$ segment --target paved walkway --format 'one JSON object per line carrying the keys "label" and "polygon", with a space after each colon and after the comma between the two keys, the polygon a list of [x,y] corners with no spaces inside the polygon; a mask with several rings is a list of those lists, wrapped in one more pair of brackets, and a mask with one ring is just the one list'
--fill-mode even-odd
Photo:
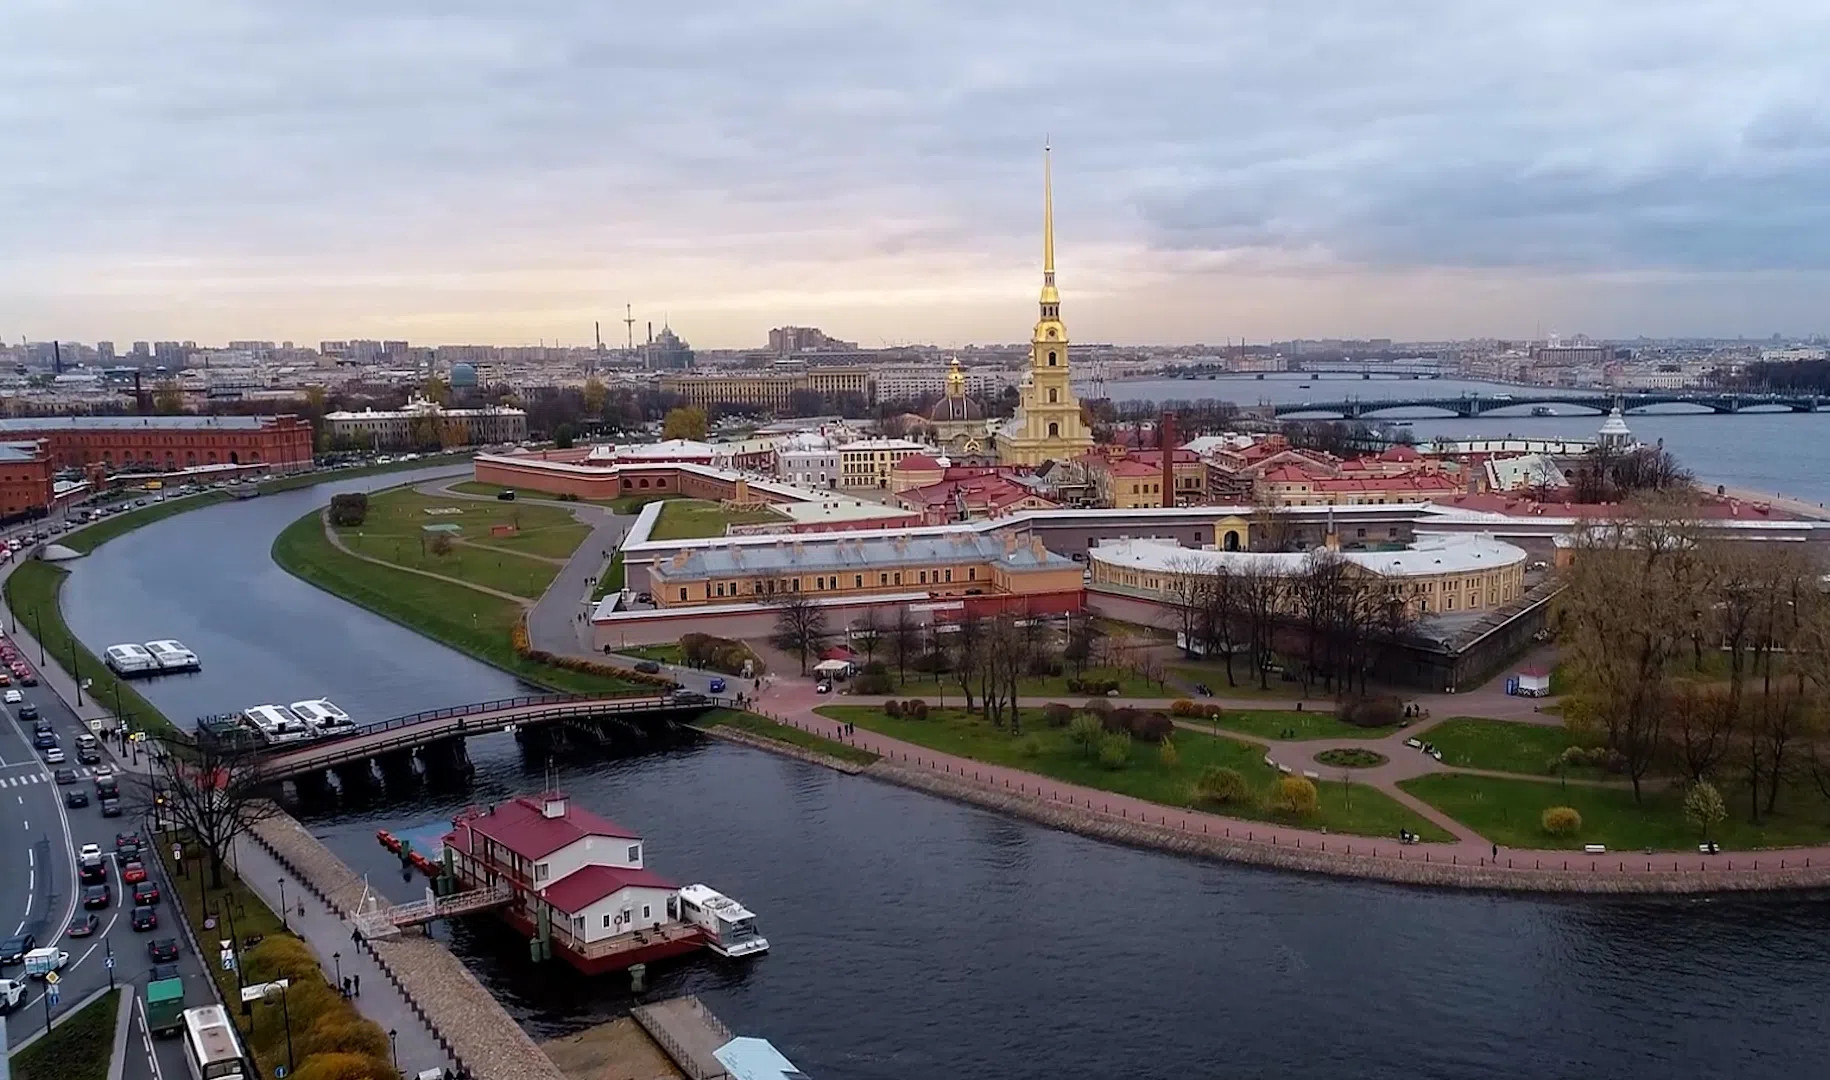
{"label": "paved walkway", "polygon": [[452,1063],[433,1034],[376,963],[367,949],[355,945],[348,924],[284,869],[262,845],[242,839],[235,842],[235,858],[242,880],[275,911],[281,910],[280,881],[285,880],[286,919],[292,931],[312,948],[328,981],[338,986],[339,976],[360,977],[361,995],[351,999],[360,1012],[387,1032],[393,1032],[398,1065],[408,1077],[427,1069],[442,1069]]}

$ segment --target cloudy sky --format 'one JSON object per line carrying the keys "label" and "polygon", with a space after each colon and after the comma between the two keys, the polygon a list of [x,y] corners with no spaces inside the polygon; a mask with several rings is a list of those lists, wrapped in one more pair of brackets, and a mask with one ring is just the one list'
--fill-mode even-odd
{"label": "cloudy sky", "polygon": [[1788,0],[1208,0],[1203,2],[723,0],[7,0],[0,4],[0,336],[46,339],[406,337],[416,341],[589,342],[593,318],[619,340],[624,303],[704,347],[758,345],[771,325],[812,324],[864,343],[1010,341],[1028,336],[1038,275],[1041,145],[1053,140],[1063,314],[1078,341],[1179,342],[1333,335],[1398,337],[1806,333],[1829,329],[1830,4]]}

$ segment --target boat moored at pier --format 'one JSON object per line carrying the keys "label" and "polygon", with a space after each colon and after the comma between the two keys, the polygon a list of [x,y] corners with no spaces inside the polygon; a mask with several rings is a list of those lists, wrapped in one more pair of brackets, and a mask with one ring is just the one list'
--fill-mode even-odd
{"label": "boat moored at pier", "polygon": [[109,645],[104,652],[104,662],[112,672],[123,678],[131,678],[155,674],[160,671],[159,662],[145,646],[133,643]]}
{"label": "boat moored at pier", "polygon": [[175,638],[145,642],[144,648],[156,662],[160,672],[193,672],[201,670],[200,660],[196,654]]}
{"label": "boat moored at pier", "polygon": [[707,947],[724,957],[739,958],[766,952],[769,947],[767,939],[757,932],[755,915],[736,901],[702,884],[691,884],[679,891],[680,914],[684,920],[698,926],[706,937]]}
{"label": "boat moored at pier", "polygon": [[328,699],[308,699],[291,703],[289,709],[313,731],[317,737],[331,737],[352,734],[358,727],[348,713]]}

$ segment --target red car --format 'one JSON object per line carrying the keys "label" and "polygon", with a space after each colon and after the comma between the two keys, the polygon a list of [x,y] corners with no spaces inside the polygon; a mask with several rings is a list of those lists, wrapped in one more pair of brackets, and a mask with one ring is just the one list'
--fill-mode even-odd
{"label": "red car", "polygon": [[121,878],[125,884],[138,884],[147,880],[148,874],[142,863],[136,860],[126,862],[121,869]]}

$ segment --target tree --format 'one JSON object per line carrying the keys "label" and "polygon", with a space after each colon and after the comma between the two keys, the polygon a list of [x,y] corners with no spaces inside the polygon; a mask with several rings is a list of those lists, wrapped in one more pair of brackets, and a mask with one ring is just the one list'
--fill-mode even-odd
{"label": "tree", "polygon": [[704,410],[695,406],[681,406],[670,410],[666,415],[663,422],[662,437],[669,440],[679,439],[702,440],[706,437],[708,429],[707,415]]}
{"label": "tree", "polygon": [[1273,570],[1260,566],[1249,566],[1234,575],[1237,588],[1237,605],[1245,631],[1249,657],[1262,689],[1268,689],[1269,672],[1273,657],[1279,607],[1285,587],[1282,577]]}
{"label": "tree", "polygon": [[916,655],[920,647],[920,624],[905,603],[897,606],[895,616],[888,629],[888,642],[892,659],[896,663],[899,684],[906,681],[906,673],[909,660]]}
{"label": "tree", "polygon": [[1067,735],[1070,743],[1078,747],[1090,758],[1098,753],[1100,742],[1105,733],[1103,726],[1098,718],[1091,715],[1083,714],[1075,717],[1068,726]]}
{"label": "tree", "polygon": [[204,738],[193,743],[174,733],[159,738],[157,758],[161,774],[149,783],[135,775],[136,816],[151,816],[172,826],[202,849],[209,869],[210,888],[224,888],[223,869],[233,840],[278,811],[268,796],[268,784],[260,774],[261,754],[256,747]]}
{"label": "tree", "polygon": [[1684,811],[1687,821],[1700,829],[1704,843],[1709,842],[1711,830],[1725,819],[1727,811],[1723,798],[1714,785],[1704,780],[1697,780],[1691,784],[1684,798]]}
{"label": "tree", "polygon": [[850,639],[864,652],[867,663],[874,662],[876,653],[882,641],[882,626],[881,617],[877,609],[873,606],[867,607],[855,626]]}
{"label": "tree", "polygon": [[454,549],[454,543],[449,533],[439,532],[432,535],[428,543],[428,549],[433,556],[443,559],[451,554]]}
{"label": "tree", "polygon": [[441,377],[434,376],[426,379],[422,382],[420,389],[420,395],[426,400],[442,407],[449,406],[451,398],[451,389],[449,383]]}
{"label": "tree", "polygon": [[1239,618],[1239,597],[1234,575],[1229,567],[1221,564],[1213,570],[1201,595],[1202,601],[1199,626],[1203,649],[1210,659],[1215,652],[1219,652],[1223,659],[1228,687],[1237,686],[1233,665],[1237,623]]}
{"label": "tree", "polygon": [[608,399],[608,393],[604,383],[595,376],[590,376],[584,384],[581,393],[582,403],[585,415],[593,417],[603,417]]}
{"label": "tree", "polygon": [[830,636],[825,609],[816,604],[808,594],[795,591],[778,595],[773,605],[776,610],[776,618],[770,641],[775,647],[798,656],[802,675],[807,675],[809,657],[818,654]]}
{"label": "tree", "polygon": [[1089,666],[1100,640],[1105,636],[1104,631],[1096,619],[1089,616],[1084,616],[1070,626],[1062,656],[1072,674],[1077,678],[1083,675]]}
{"label": "tree", "polygon": [[554,430],[553,437],[555,448],[560,449],[569,449],[574,446],[576,437],[574,427],[569,423],[561,423]]}
{"label": "tree", "polygon": [[1246,802],[1251,796],[1251,787],[1243,775],[1237,770],[1223,766],[1211,765],[1205,768],[1194,786],[1194,796],[1197,801],[1222,805],[1230,805]]}
{"label": "tree", "polygon": [[329,517],[332,525],[344,527],[360,526],[364,523],[369,507],[368,494],[359,492],[337,494],[332,497],[329,508]]}
{"label": "tree", "polygon": [[1274,811],[1300,816],[1310,816],[1317,812],[1319,805],[1319,795],[1315,784],[1305,777],[1285,775],[1279,778],[1274,787],[1270,799],[1270,808]]}
{"label": "tree", "polygon": [[969,611],[961,619],[953,633],[949,635],[949,668],[965,699],[965,708],[969,711],[974,708],[973,685],[985,659],[983,652],[986,636],[984,619],[980,616]]}
{"label": "tree", "polygon": [[162,415],[178,414],[184,412],[184,396],[175,380],[161,379],[155,383],[153,390],[153,408],[156,413]]}
{"label": "tree", "polygon": [[1581,830],[1582,820],[1580,813],[1573,808],[1565,806],[1549,807],[1542,813],[1540,821],[1542,829],[1550,835],[1562,838],[1575,836]]}
{"label": "tree", "polygon": [[1685,679],[1677,683],[1667,695],[1667,710],[1671,760],[1682,768],[1686,779],[1694,785],[1712,774],[1727,752],[1735,730],[1735,710],[1731,708],[1730,695]]}

